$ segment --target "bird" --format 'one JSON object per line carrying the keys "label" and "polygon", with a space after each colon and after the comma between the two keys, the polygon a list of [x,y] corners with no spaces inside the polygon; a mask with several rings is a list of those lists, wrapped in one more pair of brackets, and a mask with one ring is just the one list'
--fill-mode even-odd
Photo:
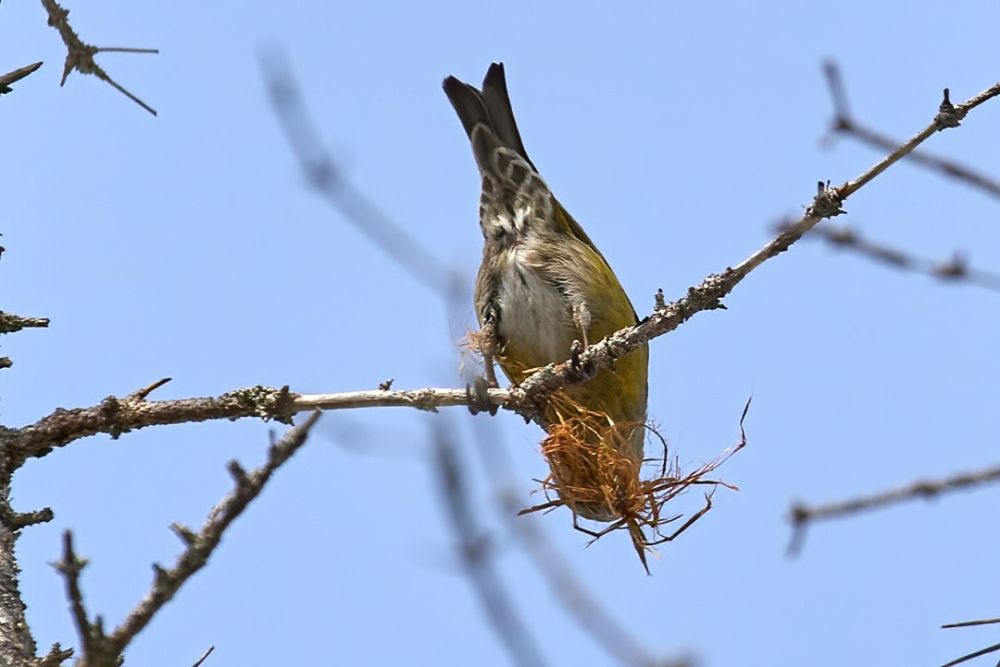
{"label": "bird", "polygon": [[[479,327],[478,346],[484,359],[486,384],[497,387],[493,364],[495,360],[511,382],[518,385],[537,368],[564,361],[616,331],[639,322],[637,314],[617,276],[589,236],[553,194],[525,150],[510,102],[503,63],[491,64],[479,89],[450,75],[442,85],[468,137],[481,178],[479,221],[484,241],[482,260],[475,283],[474,304]],[[634,469],[636,478],[643,459],[648,393],[648,347],[643,345],[615,361],[613,368],[599,370],[591,380],[563,388],[550,400],[541,417],[541,424],[551,438],[567,420],[584,420],[582,441],[593,459],[601,444],[612,447]],[[612,522],[624,512],[608,494],[573,497],[567,486],[589,483],[587,479],[574,479],[549,456],[553,474],[564,479],[559,493],[577,516],[596,521]]]}

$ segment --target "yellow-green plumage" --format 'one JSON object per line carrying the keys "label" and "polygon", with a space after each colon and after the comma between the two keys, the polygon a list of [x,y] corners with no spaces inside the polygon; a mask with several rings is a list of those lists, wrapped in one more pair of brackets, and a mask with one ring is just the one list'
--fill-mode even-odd
{"label": "yellow-green plumage", "polygon": [[[511,110],[502,64],[491,65],[481,91],[450,76],[443,85],[469,136],[483,181],[479,220],[484,236],[484,252],[475,290],[476,313],[481,326],[494,337],[492,350],[502,370],[516,384],[537,368],[568,359],[574,340],[593,343],[637,321],[635,311],[611,268],[584,231],[554,197],[526,154]],[[614,370],[604,370],[588,382],[567,387],[546,409],[545,425],[550,432],[575,406],[613,423],[632,425],[614,447],[637,464],[642,460],[646,413],[648,349],[644,346],[617,361]],[[588,519],[609,520],[615,517],[614,511],[585,503],[573,508]]]}

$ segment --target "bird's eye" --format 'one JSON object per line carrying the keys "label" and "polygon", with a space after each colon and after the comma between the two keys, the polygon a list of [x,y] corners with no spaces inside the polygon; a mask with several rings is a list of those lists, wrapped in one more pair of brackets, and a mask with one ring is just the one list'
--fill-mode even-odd
{"label": "bird's eye", "polygon": [[498,241],[502,240],[507,234],[507,230],[501,225],[493,226],[492,233],[492,240]]}

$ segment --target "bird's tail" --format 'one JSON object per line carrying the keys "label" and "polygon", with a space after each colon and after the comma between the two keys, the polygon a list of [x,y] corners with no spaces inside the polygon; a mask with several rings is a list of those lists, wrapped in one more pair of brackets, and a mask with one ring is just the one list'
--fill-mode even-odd
{"label": "bird's tail", "polygon": [[456,111],[472,143],[477,163],[482,167],[488,164],[488,157],[498,147],[505,147],[514,151],[535,169],[525,150],[517,127],[507,89],[503,64],[493,62],[485,76],[481,90],[452,76],[447,77],[443,84],[445,92]]}

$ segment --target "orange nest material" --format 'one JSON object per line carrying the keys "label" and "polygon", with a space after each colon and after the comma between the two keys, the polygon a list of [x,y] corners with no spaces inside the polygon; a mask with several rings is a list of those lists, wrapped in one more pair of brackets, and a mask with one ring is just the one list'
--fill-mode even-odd
{"label": "orange nest material", "polygon": [[[520,514],[553,509],[564,504],[574,512],[574,527],[596,540],[615,530],[626,530],[645,569],[649,573],[646,555],[654,546],[674,539],[710,510],[714,491],[720,486],[736,490],[735,486],[707,477],[747,442],[742,424],[750,405],[748,400],[740,421],[741,439],[738,444],[725,450],[714,460],[687,474],[682,474],[676,461],[669,465],[665,442],[653,427],[629,423],[615,423],[606,416],[575,406],[575,414],[548,425],[546,438],[542,441],[541,449],[550,466],[551,473],[543,480],[539,480],[548,502],[522,510]],[[682,514],[664,515],[664,506],[689,488],[697,485],[713,487],[706,493],[704,506],[669,534],[664,534],[663,527],[681,520]],[[626,443],[635,428],[646,428],[660,440],[664,448],[664,458],[635,461],[622,452],[627,451]],[[611,523],[601,531],[592,531],[578,525],[577,514],[605,516]],[[641,479],[640,471],[642,464],[658,463],[657,472],[651,479]]]}

